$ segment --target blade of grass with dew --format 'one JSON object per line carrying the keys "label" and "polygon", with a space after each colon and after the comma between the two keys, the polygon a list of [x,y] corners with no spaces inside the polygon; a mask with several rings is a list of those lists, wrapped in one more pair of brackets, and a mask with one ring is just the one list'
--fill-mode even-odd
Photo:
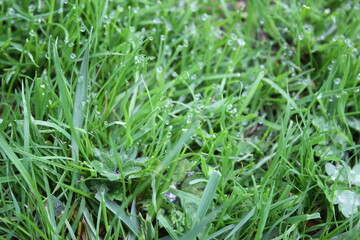
{"label": "blade of grass with dew", "polygon": [[[41,195],[36,185],[27,169],[26,169],[22,163],[15,154],[10,146],[8,145],[3,136],[1,132],[0,135],[0,148],[3,152],[10,160],[13,163],[20,173],[22,177],[25,181],[29,188],[29,193],[33,192],[32,193],[32,196],[34,196],[36,200],[36,203],[38,206],[39,211],[42,216],[47,216],[47,215],[44,204],[41,198]],[[43,220],[47,226],[51,226],[51,224],[48,219],[49,218],[43,218]]]}
{"label": "blade of grass with dew", "polygon": [[[75,128],[82,128],[84,120],[84,111],[87,100],[88,78],[89,55],[90,48],[90,44],[87,44],[85,50],[81,66],[77,84],[76,88],[74,104],[73,111],[73,123]],[[79,148],[78,143],[73,136],[71,143],[72,149],[72,157],[76,160],[79,156]],[[77,140],[79,136],[79,134],[77,131]]]}
{"label": "blade of grass with dew", "polygon": [[255,81],[250,88],[250,89],[247,96],[244,101],[240,107],[239,111],[238,109],[238,114],[240,115],[242,114],[244,110],[250,102],[258,87],[260,83],[264,76],[264,72],[262,71],[261,71]]}

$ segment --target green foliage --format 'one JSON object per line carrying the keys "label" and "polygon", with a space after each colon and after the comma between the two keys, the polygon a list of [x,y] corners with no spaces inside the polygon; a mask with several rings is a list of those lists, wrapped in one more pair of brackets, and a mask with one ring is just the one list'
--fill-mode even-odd
{"label": "green foliage", "polygon": [[360,239],[359,207],[360,71],[359,45],[360,27],[360,4],[354,0],[285,1],[255,0],[247,1],[175,0],[157,1],[135,0],[60,0],[1,0],[0,8],[0,239],[278,239]]}

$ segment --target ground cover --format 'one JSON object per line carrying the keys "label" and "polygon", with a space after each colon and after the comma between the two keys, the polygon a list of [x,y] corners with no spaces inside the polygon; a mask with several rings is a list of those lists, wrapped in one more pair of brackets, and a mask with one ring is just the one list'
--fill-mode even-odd
{"label": "ground cover", "polygon": [[356,1],[259,1],[190,1],[60,0],[1,0],[0,6],[0,239],[358,239],[360,227],[359,217],[360,195],[359,135],[360,79],[359,43],[360,39],[360,4]]}

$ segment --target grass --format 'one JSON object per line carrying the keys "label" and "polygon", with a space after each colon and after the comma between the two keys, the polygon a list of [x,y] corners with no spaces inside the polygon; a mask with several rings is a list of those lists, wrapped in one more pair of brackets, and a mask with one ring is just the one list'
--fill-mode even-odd
{"label": "grass", "polygon": [[360,230],[360,184],[358,166],[360,159],[360,96],[360,5],[356,0],[282,1],[211,1],[169,0],[165,1],[85,0],[25,0],[19,1],[1,0],[0,8],[0,239],[301,239],[358,239]]}

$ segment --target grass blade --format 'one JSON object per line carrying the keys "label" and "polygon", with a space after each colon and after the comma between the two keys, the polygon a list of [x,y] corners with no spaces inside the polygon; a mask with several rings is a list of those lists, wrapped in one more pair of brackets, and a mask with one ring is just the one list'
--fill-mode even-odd
{"label": "grass blade", "polygon": [[219,182],[221,174],[217,171],[213,171],[210,176],[210,178],[206,186],[202,197],[197,211],[194,220],[194,224],[198,222],[202,219],[203,219],[206,213],[210,206],[210,204],[213,198],[216,191],[217,186]]}
{"label": "grass blade", "polygon": [[125,223],[136,236],[140,236],[140,232],[138,228],[134,223],[131,218],[127,215],[121,207],[113,201],[108,198],[103,192],[98,192],[95,197],[98,201],[102,202],[103,200],[105,203],[107,208],[117,216],[121,221]]}

